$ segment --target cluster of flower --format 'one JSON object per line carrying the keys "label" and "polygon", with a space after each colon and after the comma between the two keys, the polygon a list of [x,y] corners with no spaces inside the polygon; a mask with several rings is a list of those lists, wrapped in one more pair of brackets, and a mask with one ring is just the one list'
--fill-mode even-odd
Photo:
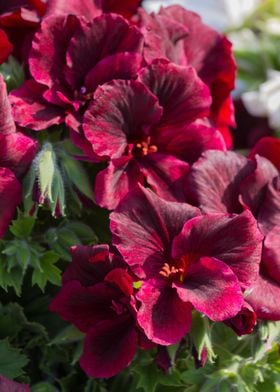
{"label": "cluster of flower", "polygon": [[[156,14],[148,14],[138,6],[140,1],[122,1],[122,9],[118,8],[119,1],[68,1],[50,0],[40,23],[24,41],[29,50],[25,65],[30,78],[10,93],[11,111],[2,81],[1,157],[0,201],[2,235],[20,200],[20,184],[14,175],[22,175],[36,153],[36,142],[16,130],[14,120],[19,127],[40,131],[57,124],[66,124],[73,143],[83,151],[85,159],[93,164],[101,162],[108,166],[97,174],[95,182],[95,198],[98,205],[113,211],[110,216],[112,237],[112,245],[78,246],[72,248],[72,262],[63,275],[62,288],[51,304],[51,309],[86,334],[83,353],[79,363],[89,376],[112,377],[131,362],[138,347],[148,349],[156,345],[165,346],[177,343],[190,331],[193,310],[200,312],[211,320],[228,324],[239,334],[251,333],[258,319],[279,320],[280,245],[280,145],[269,137],[256,145],[248,158],[227,150],[231,147],[230,126],[235,125],[230,93],[234,86],[235,66],[229,41],[225,37],[203,24],[197,15],[178,6],[163,8]],[[24,17],[18,10],[12,17]]]}

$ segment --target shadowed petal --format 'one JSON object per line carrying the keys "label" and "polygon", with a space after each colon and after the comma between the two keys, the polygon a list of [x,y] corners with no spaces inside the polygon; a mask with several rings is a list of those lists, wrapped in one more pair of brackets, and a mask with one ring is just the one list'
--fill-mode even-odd
{"label": "shadowed petal", "polygon": [[117,290],[103,283],[98,283],[90,287],[82,287],[79,281],[70,281],[63,285],[59,292],[50,304],[50,311],[54,312],[59,314],[61,318],[72,323],[83,332],[87,332],[95,324],[104,320],[109,320],[113,317],[115,317],[115,312],[111,307],[112,303],[119,295]]}
{"label": "shadowed petal", "polygon": [[274,165],[270,161],[265,158],[261,157],[257,155],[255,158],[255,162],[256,166],[255,170],[245,178],[240,185],[240,191],[242,203],[249,208],[254,214],[256,216],[262,204],[266,191],[266,187],[273,179],[273,178],[278,176],[278,172]]}
{"label": "shadowed petal", "polygon": [[143,184],[143,176],[140,171],[137,161],[128,157],[122,157],[117,159],[114,159],[110,162],[108,167],[97,174],[95,182],[95,196],[97,204],[111,210],[115,209],[119,203],[130,190],[134,189],[138,182]]}
{"label": "shadowed petal", "polygon": [[4,135],[16,132],[16,129],[14,121],[11,110],[11,105],[8,98],[6,84],[2,75],[0,73],[0,135]]}
{"label": "shadowed petal", "polygon": [[185,185],[186,192],[194,204],[199,206],[205,212],[224,212],[237,213],[243,211],[238,199],[240,182],[252,172],[254,165],[244,157],[233,152],[211,151],[206,151],[198,161],[192,166]]}
{"label": "shadowed petal", "polygon": [[137,295],[137,299],[141,302],[141,306],[137,314],[137,320],[139,324],[143,329],[148,338],[154,342],[163,345],[175,344],[188,332],[191,326],[192,308],[191,304],[183,302],[179,297],[175,289],[165,284],[165,281],[147,280],[142,286]]}
{"label": "shadowed petal", "polygon": [[266,236],[264,242],[263,253],[261,265],[262,270],[265,274],[265,275],[269,277],[276,282],[278,282],[280,289],[280,226],[275,226]]}
{"label": "shadowed petal", "polygon": [[21,200],[21,186],[19,182],[16,178],[14,174],[8,169],[4,168],[0,168],[0,237],[1,239],[4,235],[16,210],[16,206],[17,207]]}
{"label": "shadowed petal", "polygon": [[138,71],[141,65],[142,57],[139,53],[134,53],[127,52],[123,53],[119,53],[108,56],[98,62],[95,67],[90,70],[86,77],[85,82],[85,86],[87,89],[87,91],[93,91],[100,85],[113,79],[136,79]]}
{"label": "shadowed petal", "polygon": [[109,252],[109,246],[101,244],[102,245],[90,246],[75,246],[71,248],[72,262],[68,266],[64,273],[62,279],[63,284],[67,283],[68,281],[77,280],[84,286],[90,286],[97,283],[101,282],[109,271],[111,270],[113,266],[111,260],[111,256]]}
{"label": "shadowed petal", "polygon": [[205,125],[200,121],[196,121],[189,125],[183,129],[175,129],[175,128],[156,131],[153,134],[153,142],[157,147],[159,152],[163,152],[167,154],[175,156],[180,159],[189,163],[194,163],[201,155],[206,150],[212,149],[219,150],[224,150],[226,149],[223,137],[215,128]]}
{"label": "shadowed petal", "polygon": [[102,322],[92,328],[87,334],[84,345],[83,353],[80,359],[80,364],[83,370],[91,377],[97,377],[108,378],[114,376],[130,364],[136,352],[137,344],[137,335],[133,318],[122,316],[111,320]]}
{"label": "shadowed petal", "polygon": [[155,60],[151,65],[143,69],[140,73],[140,79],[154,94],[158,99],[160,104],[163,108],[163,115],[158,126],[160,131],[167,129],[172,129],[185,126],[198,118],[201,118],[208,115],[211,100],[208,88],[198,77],[195,71],[192,67],[181,67],[163,60]]}
{"label": "shadowed petal", "polygon": [[157,153],[152,153],[140,159],[139,163],[141,167],[141,171],[145,176],[146,180],[149,185],[157,194],[159,196],[167,200],[174,201],[185,201],[185,195],[183,189],[183,185],[185,177],[189,170],[189,164],[178,159],[173,156]]}
{"label": "shadowed petal", "polygon": [[275,227],[280,225],[280,175],[279,177],[274,178],[272,182],[267,186],[263,200],[259,210],[258,217],[257,216],[259,226],[262,232],[265,234],[267,233]]}
{"label": "shadowed petal", "polygon": [[[143,37],[137,27],[130,24],[122,17],[116,14],[104,14],[94,19],[92,23],[82,26],[73,36],[69,44],[66,57],[67,61],[66,79],[71,86],[75,88],[81,87],[85,82],[85,77],[91,69],[97,65],[99,61],[109,56],[126,52],[137,53],[141,53],[143,45]],[[113,79],[117,79],[121,74],[119,67],[116,68],[106,65],[106,70],[107,76],[105,81],[109,81]],[[125,67],[124,72],[128,69],[128,65],[123,63]],[[131,65],[131,71],[134,72],[134,67]]]}
{"label": "shadowed petal", "polygon": [[0,166],[9,168],[19,177],[23,175],[26,171],[34,158],[37,151],[38,145],[36,141],[29,137],[19,132],[7,135],[0,135]]}
{"label": "shadowed petal", "polygon": [[276,321],[280,320],[280,310],[279,303],[280,293],[280,289],[279,280],[278,282],[268,277],[261,271],[256,282],[252,285],[251,290],[251,294],[246,297],[247,302],[252,306],[256,314],[258,319],[268,320],[272,320]]}

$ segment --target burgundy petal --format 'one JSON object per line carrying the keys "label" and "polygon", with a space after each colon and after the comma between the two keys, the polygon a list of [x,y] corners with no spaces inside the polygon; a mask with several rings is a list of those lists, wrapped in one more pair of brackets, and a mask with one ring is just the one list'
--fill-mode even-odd
{"label": "burgundy petal", "polygon": [[10,380],[2,375],[0,375],[0,388],[1,392],[29,392],[31,391],[30,387],[26,384],[19,383],[15,381]]}
{"label": "burgundy petal", "polygon": [[[143,45],[143,37],[137,27],[130,25],[124,18],[119,15],[113,14],[104,14],[94,19],[91,24],[83,25],[73,36],[69,44],[66,57],[67,59],[67,66],[66,79],[71,86],[77,89],[84,85],[85,81],[85,77],[98,62],[104,58],[118,53],[120,54],[126,52],[141,53]],[[105,81],[116,79],[120,74],[120,69],[116,68],[116,71],[112,66],[111,70],[107,64],[106,67],[107,76]],[[123,72],[128,68],[127,63]],[[134,71],[133,65],[130,71]]]}
{"label": "burgundy petal", "polygon": [[16,132],[16,129],[13,117],[12,118],[11,106],[8,98],[6,84],[2,75],[0,73],[0,135],[4,135]]}
{"label": "burgundy petal", "polygon": [[172,239],[180,232],[185,222],[189,219],[199,214],[199,210],[187,204],[166,201],[158,197],[151,191],[139,186],[125,197],[118,207],[110,216],[111,223],[110,226],[113,237],[113,243],[118,249],[128,264],[134,268],[140,268],[137,272],[140,276],[144,276],[143,265],[146,263],[147,268],[155,268],[157,274],[162,265],[169,256]]}
{"label": "burgundy petal", "polygon": [[245,334],[250,334],[252,333],[257,321],[257,317],[256,314],[251,306],[245,301],[244,302],[240,311],[236,316],[228,320],[225,320],[225,324],[231,327],[239,337]]}
{"label": "burgundy petal", "polygon": [[224,150],[226,149],[224,140],[220,132],[198,120],[183,128],[184,129],[174,128],[167,128],[163,130],[156,130],[153,134],[153,142],[157,147],[159,152],[163,152],[167,154],[172,155],[180,159],[189,163],[194,163],[205,150],[213,149],[218,150]]}
{"label": "burgundy petal", "polygon": [[102,282],[107,273],[112,269],[113,265],[110,259],[109,246],[101,244],[102,245],[90,246],[76,246],[71,248],[72,262],[68,266],[64,273],[62,279],[63,284],[67,283],[68,281],[77,280],[84,286],[90,286],[97,283]]}
{"label": "burgundy petal", "polygon": [[104,281],[112,284],[119,288],[126,296],[129,296],[133,294],[133,281],[130,275],[122,268],[115,268],[108,273],[105,278]]}
{"label": "burgundy petal", "polygon": [[212,214],[196,217],[186,222],[182,230],[173,241],[172,250],[172,257],[175,259],[185,256],[189,258],[190,263],[204,256],[209,257],[213,257],[228,264],[238,278],[243,288],[249,287],[257,278],[261,256],[262,244],[263,237],[258,230],[256,222],[252,215],[248,210],[239,215]]}
{"label": "burgundy petal", "polygon": [[98,62],[89,72],[86,77],[85,82],[85,86],[88,91],[94,91],[100,85],[113,79],[136,79],[138,71],[141,65],[142,60],[142,56],[138,53],[123,52],[125,53],[119,53],[108,56]]}
{"label": "burgundy petal", "polygon": [[252,172],[254,165],[243,156],[229,151],[225,152],[219,151],[206,151],[198,161],[193,165],[187,178],[186,186],[186,191],[194,204],[199,206],[205,212],[242,212],[242,207],[238,201],[240,182]]}
{"label": "burgundy petal", "polygon": [[50,311],[54,312],[59,314],[61,318],[72,323],[83,332],[86,332],[97,323],[101,322],[105,320],[109,320],[115,317],[115,311],[111,308],[112,303],[119,295],[118,290],[103,283],[98,283],[93,286],[87,287],[82,287],[79,281],[72,280],[63,285],[59,292],[50,304]]}
{"label": "burgundy petal", "polygon": [[261,271],[256,282],[252,286],[250,295],[246,297],[247,302],[252,306],[256,314],[258,319],[280,321],[280,309],[279,305],[280,291],[280,287],[279,282],[269,278]]}
{"label": "burgundy petal", "polygon": [[263,253],[261,265],[262,270],[265,274],[267,276],[279,284],[280,289],[280,226],[275,226],[266,236],[264,242]]}
{"label": "burgundy petal", "polygon": [[156,98],[142,83],[135,81],[121,81],[119,80],[104,84],[97,89],[93,101],[84,116],[84,132],[86,137],[92,144],[94,152],[101,156],[108,156],[112,158],[119,158],[124,151],[129,141],[135,141],[139,138],[143,138],[147,134],[149,127],[158,122],[162,114],[162,110]]}
{"label": "burgundy petal", "polygon": [[1,64],[7,60],[13,49],[13,46],[9,40],[8,36],[7,35],[4,30],[0,29],[0,64]]}
{"label": "burgundy petal", "polygon": [[141,302],[141,306],[137,314],[137,320],[139,324],[143,329],[148,338],[154,342],[163,345],[175,344],[190,330],[192,317],[192,307],[190,303],[183,302],[179,297],[175,289],[166,284],[165,281],[153,280],[147,280],[142,286],[137,295],[137,299]]}
{"label": "burgundy petal", "polygon": [[159,125],[160,131],[167,129],[172,129],[179,127],[184,127],[195,119],[207,116],[211,102],[211,99],[208,88],[198,77],[195,71],[192,67],[181,67],[163,60],[155,60],[152,64],[145,68],[140,73],[140,79],[158,98],[160,104],[163,108],[163,115]]}
{"label": "burgundy petal", "polygon": [[90,21],[101,13],[100,7],[97,6],[97,1],[89,0],[67,0],[69,1],[61,0],[48,0],[46,16],[50,16],[48,15],[70,14],[79,16],[83,16]]}
{"label": "burgundy petal", "polygon": [[36,130],[40,130],[45,129],[53,125],[62,123],[64,120],[64,110],[60,107],[49,104],[42,96],[46,88],[42,85],[32,80],[27,80],[22,86],[15,90],[10,94],[10,100],[12,105],[13,113],[16,123],[23,127],[27,127]]}
{"label": "burgundy petal", "polygon": [[[195,309],[204,314],[214,321],[221,321],[234,316],[240,311],[243,301],[243,295],[237,278],[230,267],[223,262],[217,259],[208,257],[203,257],[189,266],[183,283],[174,282],[173,285],[182,301],[191,303]],[[177,242],[175,238],[174,243]]]}
{"label": "burgundy petal", "polygon": [[278,176],[278,171],[270,161],[265,158],[261,157],[257,155],[255,158],[255,162],[256,166],[255,170],[247,177],[242,182],[240,186],[240,191],[242,199],[243,204],[250,208],[252,212],[257,216],[259,209],[262,204],[266,190],[266,187],[269,182],[271,182],[274,177]]}
{"label": "burgundy petal", "polygon": [[275,227],[280,225],[280,175],[279,177],[274,178],[272,182],[267,186],[265,193],[264,198],[260,207],[258,215],[258,221],[261,231],[265,234],[267,233]]}
{"label": "burgundy petal", "polygon": [[13,173],[8,169],[4,168],[0,168],[0,237],[1,239],[4,235],[16,210],[16,206],[17,207],[21,200],[21,186]]}
{"label": "burgundy petal", "polygon": [[187,61],[185,55],[183,45],[182,46],[183,40],[189,33],[189,29],[177,20],[177,18],[173,18],[160,14],[153,14],[155,13],[148,14],[145,10],[140,8],[138,11],[138,23],[142,32],[143,32],[145,40],[144,51],[144,56],[147,63],[151,62],[156,58],[163,58],[171,60],[174,63],[182,65],[187,65]]}
{"label": "burgundy petal", "polygon": [[134,322],[131,318],[127,317],[116,318],[99,324],[93,327],[87,334],[84,345],[83,353],[80,360],[80,365],[89,377],[97,377],[108,378],[114,376],[130,364],[136,352],[137,344],[137,335]]}
{"label": "burgundy petal", "polygon": [[64,75],[66,63],[66,52],[71,38],[81,23],[80,19],[74,15],[60,15],[56,16],[51,16],[43,19],[40,29],[35,35],[32,44],[29,60],[30,72],[36,81],[50,87],[55,83],[63,84],[65,79]]}
{"label": "burgundy petal", "polygon": [[102,8],[104,12],[109,12],[118,13],[122,15],[127,18],[131,17],[136,11],[138,6],[139,8],[143,0],[122,0],[121,2],[118,0],[102,0]]}
{"label": "burgundy petal", "polygon": [[95,198],[98,205],[112,210],[116,208],[119,203],[130,190],[134,189],[138,182],[143,184],[143,175],[141,174],[139,166],[136,160],[126,156],[111,160],[107,168],[98,173],[95,182]]}
{"label": "burgundy petal", "polygon": [[[160,15],[164,15],[168,18],[175,20],[188,28],[190,32],[183,39],[184,53],[188,63],[194,67],[203,81],[210,87],[211,93],[213,99],[212,108],[212,115],[215,117],[219,116],[219,112],[225,102],[228,98],[230,92],[234,87],[236,66],[232,52],[231,44],[226,37],[222,35],[210,27],[202,23],[200,16],[179,6],[171,6],[160,10]],[[231,122],[231,116],[228,120],[228,124],[233,125]]]}
{"label": "burgundy petal", "polygon": [[172,201],[185,201],[185,195],[183,191],[183,185],[185,177],[189,170],[189,166],[187,163],[177,159],[173,156],[157,153],[151,153],[139,160],[141,171],[144,175],[148,184],[158,195],[164,199]]}
{"label": "burgundy petal", "polygon": [[7,135],[0,135],[0,166],[9,168],[19,177],[23,175],[26,171],[30,165],[36,154],[38,145],[36,141],[25,135],[19,132]]}
{"label": "burgundy petal", "polygon": [[271,161],[276,168],[280,171],[280,140],[274,137],[264,137],[258,140],[258,141],[250,152],[249,157],[252,158],[256,156],[256,154],[257,154],[266,158]]}

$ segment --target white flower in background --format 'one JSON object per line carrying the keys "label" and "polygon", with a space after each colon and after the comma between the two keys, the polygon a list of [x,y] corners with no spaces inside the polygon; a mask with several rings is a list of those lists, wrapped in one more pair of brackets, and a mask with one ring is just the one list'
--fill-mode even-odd
{"label": "white flower in background", "polygon": [[187,0],[145,0],[143,6],[149,12],[153,11],[157,12],[161,6],[166,6],[178,4],[201,15],[205,23],[219,30],[223,30],[229,27],[237,26],[241,25],[246,17],[255,10],[262,0]]}
{"label": "white flower in background", "polygon": [[280,71],[270,70],[268,72],[268,80],[260,85],[259,90],[255,91],[247,92],[242,94],[242,99],[245,106],[247,110],[251,115],[255,116],[264,117],[268,117],[269,124],[272,129],[280,129]]}
{"label": "white flower in background", "polygon": [[258,52],[260,49],[260,42],[258,38],[255,33],[251,30],[247,28],[244,28],[244,29],[232,32],[231,32],[227,35],[229,39],[232,43],[234,48],[234,50],[242,51],[246,51],[249,49],[251,53],[253,51]]}
{"label": "white flower in background", "polygon": [[266,22],[264,28],[266,32],[272,35],[275,35],[280,36],[280,18],[269,18]]}

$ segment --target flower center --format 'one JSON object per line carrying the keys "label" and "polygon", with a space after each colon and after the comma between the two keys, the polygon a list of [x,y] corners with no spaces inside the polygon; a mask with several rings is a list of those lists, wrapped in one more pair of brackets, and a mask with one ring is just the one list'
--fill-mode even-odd
{"label": "flower center", "polygon": [[174,265],[170,266],[170,264],[166,263],[165,262],[160,272],[158,273],[162,276],[169,279],[175,280],[179,279],[178,280],[182,282],[184,278],[184,269],[181,267],[175,267]]}
{"label": "flower center", "polygon": [[176,260],[172,260],[168,263],[164,263],[159,273],[162,277],[169,279],[173,281],[175,280],[178,281],[183,282],[185,279],[189,266],[197,259],[194,254],[190,254],[182,256],[180,258]]}
{"label": "flower center", "polygon": [[151,138],[149,135],[145,141],[136,142],[134,145],[133,152],[133,154],[134,156],[139,157],[145,156],[151,153],[154,153],[158,151],[157,145],[151,144]]}

